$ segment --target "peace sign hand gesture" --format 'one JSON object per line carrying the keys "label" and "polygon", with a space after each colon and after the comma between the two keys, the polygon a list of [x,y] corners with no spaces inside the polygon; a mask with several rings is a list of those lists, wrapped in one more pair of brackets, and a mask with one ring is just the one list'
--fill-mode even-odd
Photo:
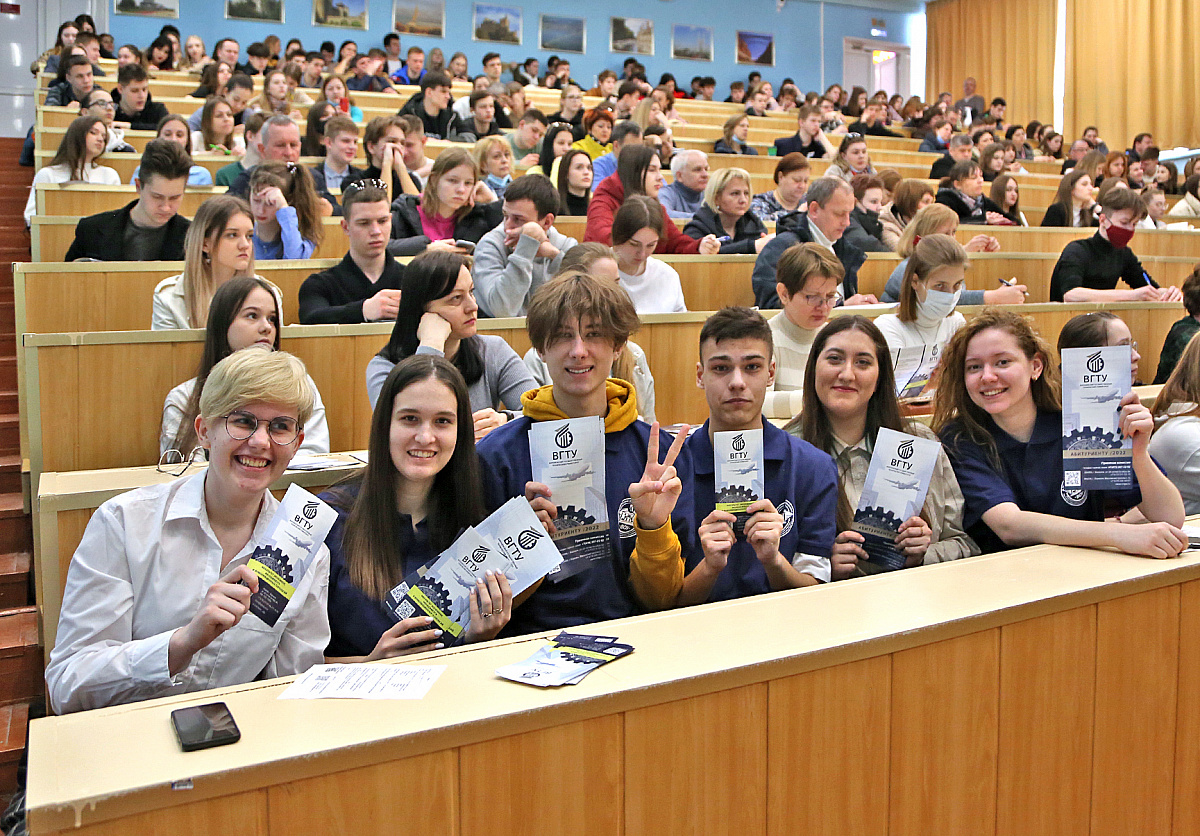
{"label": "peace sign hand gesture", "polygon": [[668,521],[682,490],[682,483],[676,472],[674,463],[687,437],[690,427],[685,424],[670,447],[663,462],[659,464],[659,441],[660,425],[656,420],[651,427],[645,468],[640,481],[633,483],[629,486],[629,495],[636,513],[638,526],[645,530],[656,530]]}

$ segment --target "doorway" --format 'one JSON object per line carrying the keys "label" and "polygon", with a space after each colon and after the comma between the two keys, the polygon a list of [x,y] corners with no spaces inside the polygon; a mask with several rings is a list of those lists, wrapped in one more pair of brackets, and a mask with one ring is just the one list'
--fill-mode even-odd
{"label": "doorway", "polygon": [[913,94],[911,79],[911,50],[908,45],[861,38],[844,38],[842,83],[848,89],[859,86],[867,90],[869,95],[881,89],[891,94],[898,93],[907,98]]}

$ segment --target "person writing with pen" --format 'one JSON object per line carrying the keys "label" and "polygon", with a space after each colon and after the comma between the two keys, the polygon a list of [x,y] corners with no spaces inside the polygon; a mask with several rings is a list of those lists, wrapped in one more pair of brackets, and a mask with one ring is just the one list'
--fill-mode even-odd
{"label": "person writing with pen", "polygon": [[[1134,234],[1136,224],[1147,214],[1144,202],[1137,193],[1129,189],[1112,189],[1102,198],[1098,232],[1090,238],[1072,241],[1064,249],[1051,275],[1050,300],[1072,302],[1099,301],[1156,301],[1177,302],[1183,298],[1178,287],[1160,287],[1146,272],[1128,245]],[[1123,280],[1131,289],[1116,289],[1118,279]]]}

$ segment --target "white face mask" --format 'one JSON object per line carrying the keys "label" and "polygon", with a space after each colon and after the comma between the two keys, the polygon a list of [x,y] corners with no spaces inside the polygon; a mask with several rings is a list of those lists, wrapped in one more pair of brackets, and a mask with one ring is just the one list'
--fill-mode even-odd
{"label": "white face mask", "polygon": [[962,292],[961,288],[952,293],[948,293],[943,291],[927,290],[925,301],[918,301],[917,309],[917,324],[921,327],[931,327],[935,326],[952,313],[958,304]]}

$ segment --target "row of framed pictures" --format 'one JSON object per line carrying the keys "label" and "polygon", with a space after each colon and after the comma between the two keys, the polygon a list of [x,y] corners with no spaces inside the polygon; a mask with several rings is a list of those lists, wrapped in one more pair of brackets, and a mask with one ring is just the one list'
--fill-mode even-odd
{"label": "row of framed pictures", "polygon": [[[521,7],[491,3],[473,3],[472,40],[521,46],[524,41],[524,19]],[[395,32],[441,38],[445,36],[445,0],[393,0],[393,19]],[[541,14],[539,18],[538,49],[552,52],[585,53],[587,45],[586,18]],[[609,51],[616,53],[645,56],[654,56],[654,21],[646,18],[610,17],[609,22]],[[312,0],[312,25],[362,30],[368,29],[368,0]],[[714,51],[713,28],[674,23],[671,28],[670,58],[713,62]],[[284,24],[284,0],[225,0],[225,18]],[[740,63],[774,67],[774,37],[770,34],[736,31],[736,61]],[[113,0],[115,14],[169,18],[179,18],[179,0]]]}

